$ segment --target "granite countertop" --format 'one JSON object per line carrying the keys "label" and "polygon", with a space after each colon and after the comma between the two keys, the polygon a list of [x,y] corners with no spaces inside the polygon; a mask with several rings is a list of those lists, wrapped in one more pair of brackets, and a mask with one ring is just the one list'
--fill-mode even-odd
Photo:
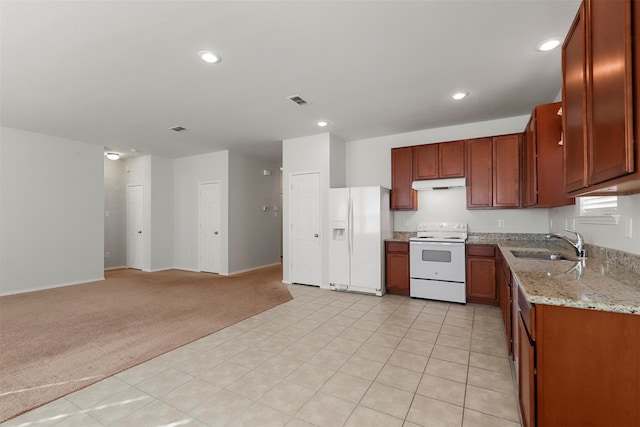
{"label": "granite countertop", "polygon": [[[544,304],[635,314],[640,315],[640,275],[602,259],[593,257],[582,261],[575,259],[575,254],[564,250],[559,246],[545,241],[523,241],[497,240],[492,243],[499,247],[512,272],[517,279],[528,301],[535,304]],[[532,252],[545,252],[562,253],[574,260],[543,260],[515,257],[510,250],[524,250]],[[487,240],[480,243],[489,243]]]}
{"label": "granite countertop", "polygon": [[[540,235],[511,234],[506,238],[499,234],[494,235],[479,233],[468,237],[467,244],[490,244],[498,246],[522,289],[528,301],[535,304],[541,304],[572,307],[633,314],[640,315],[640,275],[637,267],[640,263],[640,257],[627,253],[623,260],[614,257],[610,258],[588,246],[588,257],[584,262],[576,260],[543,260],[515,257],[510,250],[518,250],[560,253],[571,259],[575,259],[575,253],[567,244],[546,240]],[[416,233],[396,232],[388,241],[407,241]]]}
{"label": "granite countertop", "polygon": [[399,237],[395,236],[394,237],[385,239],[385,242],[403,242],[407,243],[409,242],[409,238],[408,237],[400,236]]}
{"label": "granite countertop", "polygon": [[385,241],[392,242],[409,242],[409,239],[416,236],[416,232],[394,232],[393,236],[394,237],[385,239]]}

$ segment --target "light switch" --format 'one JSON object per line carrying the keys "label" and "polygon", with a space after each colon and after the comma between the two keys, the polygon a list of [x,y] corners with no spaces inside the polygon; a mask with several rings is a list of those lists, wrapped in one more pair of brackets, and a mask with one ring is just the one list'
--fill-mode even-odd
{"label": "light switch", "polygon": [[631,239],[632,237],[632,218],[627,218],[626,222],[625,223],[625,237]]}

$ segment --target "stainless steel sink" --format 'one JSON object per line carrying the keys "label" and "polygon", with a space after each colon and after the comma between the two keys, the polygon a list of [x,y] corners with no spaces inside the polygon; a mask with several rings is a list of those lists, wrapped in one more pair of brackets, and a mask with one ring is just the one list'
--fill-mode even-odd
{"label": "stainless steel sink", "polygon": [[525,258],[541,260],[552,260],[550,261],[567,260],[571,261],[575,259],[559,254],[550,252],[538,251],[529,251],[515,250],[511,250],[511,252],[515,257],[520,258]]}

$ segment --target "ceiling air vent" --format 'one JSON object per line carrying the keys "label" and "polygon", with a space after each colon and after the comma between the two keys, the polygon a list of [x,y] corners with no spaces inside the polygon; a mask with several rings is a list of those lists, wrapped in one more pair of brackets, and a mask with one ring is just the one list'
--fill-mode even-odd
{"label": "ceiling air vent", "polygon": [[286,98],[292,101],[301,106],[303,106],[308,104],[310,103],[301,97],[302,96],[296,95],[291,95],[293,96],[289,96]]}
{"label": "ceiling air vent", "polygon": [[174,126],[167,129],[177,132],[179,132],[187,130],[188,128],[181,126]]}

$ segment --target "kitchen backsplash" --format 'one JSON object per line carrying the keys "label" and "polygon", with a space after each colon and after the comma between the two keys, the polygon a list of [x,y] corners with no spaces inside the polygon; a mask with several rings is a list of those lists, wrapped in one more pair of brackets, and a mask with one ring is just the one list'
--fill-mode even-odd
{"label": "kitchen backsplash", "polygon": [[488,240],[504,240],[527,241],[546,240],[545,234],[535,233],[487,233],[470,232],[468,235],[468,240],[472,241],[479,240],[477,241]]}
{"label": "kitchen backsplash", "polygon": [[640,275],[640,256],[638,255],[618,250],[598,246],[587,243],[586,245],[587,255],[587,259],[591,257],[601,260],[608,264],[612,264]]}

